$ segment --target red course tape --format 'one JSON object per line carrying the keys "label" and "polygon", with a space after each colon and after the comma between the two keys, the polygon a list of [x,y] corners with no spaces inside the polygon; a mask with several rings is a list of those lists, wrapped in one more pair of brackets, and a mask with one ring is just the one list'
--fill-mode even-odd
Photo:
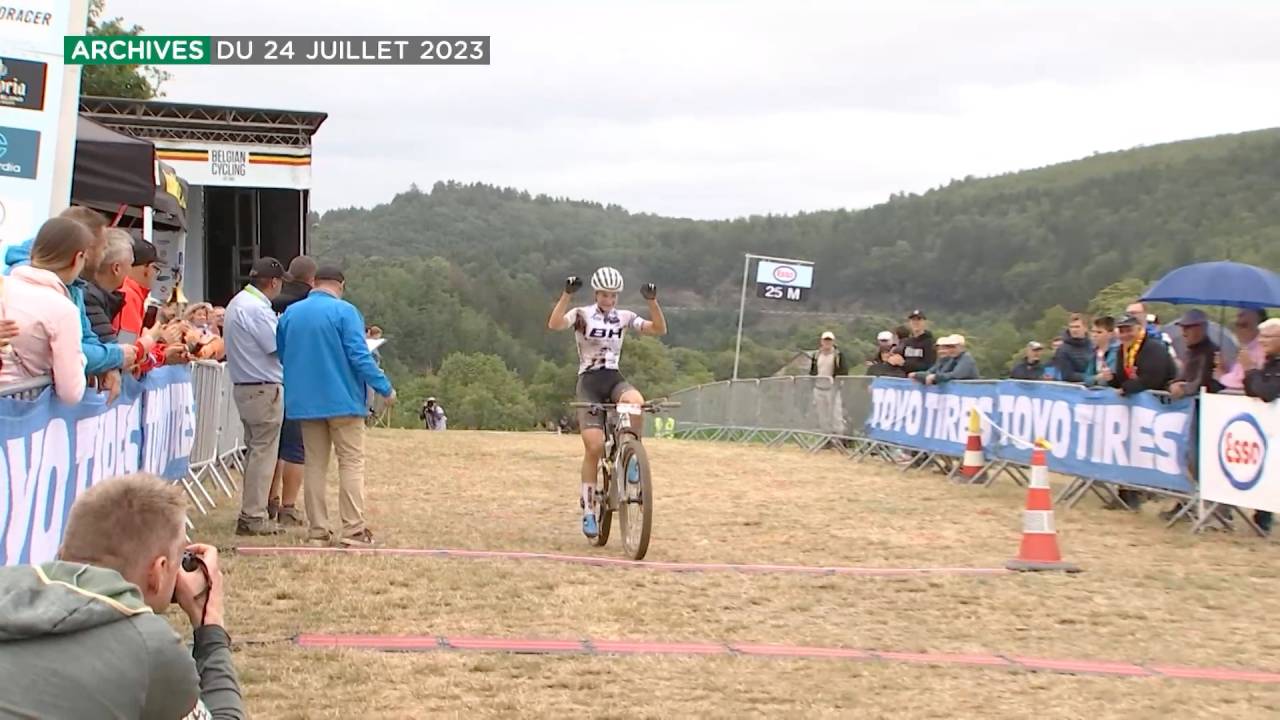
{"label": "red course tape", "polygon": [[1089,674],[1119,677],[1150,677],[1280,684],[1280,673],[1253,670],[1220,668],[1194,668],[1157,665],[1145,667],[1125,662],[962,654],[883,651],[848,648],[739,643],[683,643],[617,640],[560,640],[458,637],[302,634],[294,642],[302,648],[396,651],[474,650],[478,651],[546,654],[648,655],[655,654],[706,655],[730,655],[802,659],[871,660],[927,665],[952,665],[1073,674]]}

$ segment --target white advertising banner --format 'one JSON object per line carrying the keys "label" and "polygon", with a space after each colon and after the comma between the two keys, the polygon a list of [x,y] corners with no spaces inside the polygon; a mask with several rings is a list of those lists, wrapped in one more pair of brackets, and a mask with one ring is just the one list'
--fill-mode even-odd
{"label": "white advertising banner", "polygon": [[757,267],[756,283],[803,288],[811,288],[813,283],[813,266],[809,264],[777,262],[766,260],[759,260]]}
{"label": "white advertising banner", "polygon": [[1280,446],[1280,401],[1264,403],[1254,398],[1230,395],[1201,395],[1199,426],[1199,460],[1201,493],[1204,500],[1253,509],[1280,512]]}
{"label": "white advertising banner", "polygon": [[185,141],[153,140],[157,149],[157,158],[173,166],[179,175],[191,185],[257,188],[309,189],[311,185],[311,154],[309,148],[293,148],[238,144]]}
{"label": "white advertising banner", "polygon": [[69,204],[80,74],[80,65],[63,66],[63,36],[85,34],[88,0],[18,0],[0,7],[0,248],[19,243],[33,236],[42,222]]}

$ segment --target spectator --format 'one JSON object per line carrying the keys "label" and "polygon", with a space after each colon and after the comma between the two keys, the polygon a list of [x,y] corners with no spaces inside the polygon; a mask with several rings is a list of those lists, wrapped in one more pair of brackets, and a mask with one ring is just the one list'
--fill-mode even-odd
{"label": "spectator", "polygon": [[810,376],[820,376],[830,378],[847,375],[847,369],[842,352],[835,343],[835,336],[831,331],[825,331],[820,338],[820,347],[811,357]]}
{"label": "spectator", "polygon": [[[1276,402],[1280,397],[1280,319],[1270,319],[1261,323],[1257,340],[1265,352],[1265,363],[1255,364],[1252,356],[1247,353],[1242,354],[1240,363],[1244,368],[1244,390],[1246,394],[1266,402]],[[1265,532],[1270,534],[1273,521],[1272,513],[1264,511],[1255,511],[1254,522]]]}
{"label": "spectator", "polygon": [[153,284],[160,270],[157,251],[154,245],[143,240],[133,240],[133,262],[121,287],[124,299],[124,305],[121,311],[113,320],[113,327],[121,339],[128,341],[141,337],[144,325],[148,298]]}
{"label": "spectator", "polygon": [[908,375],[927,371],[937,363],[937,353],[934,336],[927,328],[927,318],[921,310],[917,309],[908,315],[908,322],[910,327],[911,335],[899,344],[899,353],[901,363],[894,359],[894,364],[899,364]]}
{"label": "spectator", "polygon": [[[1186,347],[1186,354],[1174,382],[1169,387],[1170,396],[1177,399],[1189,396],[1194,397],[1203,389],[1210,393],[1218,392],[1222,386],[1213,376],[1217,346],[1209,340],[1208,333],[1209,318],[1202,310],[1192,309],[1175,323],[1180,327]],[[1192,478],[1198,481],[1199,424],[1194,410],[1190,428],[1188,469]],[[1178,502],[1170,509],[1160,514],[1161,518],[1167,521],[1179,515],[1184,503]]]}
{"label": "spectator", "polygon": [[211,329],[217,336],[222,336],[224,332],[225,322],[226,308],[221,306],[214,306],[211,312]]}
{"label": "spectator", "polygon": [[1094,350],[1088,334],[1089,321],[1083,314],[1075,313],[1070,316],[1067,329],[1061,338],[1062,343],[1055,351],[1053,362],[1058,380],[1071,383],[1084,383],[1090,363],[1094,357]]}
{"label": "spectator", "polygon": [[1169,356],[1174,361],[1175,372],[1178,365],[1178,360],[1172,339],[1157,323],[1158,317],[1154,314],[1147,313],[1144,302],[1139,301],[1130,304],[1126,309],[1126,313],[1131,315],[1140,320],[1145,319],[1147,337],[1156,339],[1167,348]]}
{"label": "spectator", "polygon": [[1036,341],[1030,341],[1026,347],[1023,359],[1014,365],[1010,372],[1010,378],[1017,380],[1046,380],[1046,368],[1042,361],[1043,345]]}
{"label": "spectator", "polygon": [[281,317],[277,334],[278,351],[284,365],[286,415],[301,421],[306,458],[304,473],[304,496],[310,541],[332,544],[334,536],[328,522],[325,489],[331,450],[337,450],[339,469],[339,506],[342,522],[341,545],[363,547],[374,546],[374,537],[364,520],[364,483],[365,385],[371,386],[391,403],[396,397],[390,382],[374,362],[364,339],[364,321],[357,308],[342,299],[345,287],[345,275],[336,267],[323,267],[315,273],[315,288],[306,299],[291,306]]}
{"label": "spectator", "polygon": [[268,515],[268,501],[278,455],[278,447],[284,414],[283,369],[277,351],[277,317],[270,302],[281,290],[285,273],[283,266],[275,258],[263,257],[252,263],[249,284],[229,302],[226,322],[227,370],[233,386],[233,397],[243,425],[248,454],[244,474],[242,504],[236,527],[236,535],[274,535],[282,530]]}
{"label": "spectator", "polygon": [[98,267],[89,278],[84,290],[85,311],[93,331],[103,343],[117,343],[117,333],[113,322],[124,306],[125,298],[120,289],[132,265],[133,239],[127,232],[118,228],[109,228],[105,233],[107,240],[106,247]]}
{"label": "spectator", "polygon": [[1112,368],[1116,366],[1120,344],[1115,332],[1115,319],[1109,316],[1104,316],[1094,319],[1091,335],[1094,350],[1094,354],[1085,378],[1084,384],[1090,387],[1109,386],[1111,380],[1114,376]]}
{"label": "spectator", "polygon": [[294,258],[290,263],[281,294],[273,302],[273,308],[277,313],[282,314],[291,305],[307,297],[313,288],[317,269],[316,260],[303,254]]}
{"label": "spectator", "polygon": [[820,347],[811,357],[810,376],[815,376],[813,401],[816,417],[822,430],[833,435],[844,435],[844,422],[842,402],[839,388],[834,382],[834,377],[847,375],[847,368],[842,352],[836,344],[834,333],[827,331],[820,336]]}
{"label": "spectator", "polygon": [[1266,354],[1260,341],[1259,325],[1268,319],[1264,310],[1242,309],[1237,312],[1234,328],[1236,337],[1240,344],[1240,353],[1229,366],[1219,360],[1215,372],[1224,388],[1243,391],[1245,370],[1244,359],[1248,357],[1253,368],[1262,367],[1266,361]]}
{"label": "spectator", "polygon": [[[268,515],[284,526],[303,526],[303,519],[296,506],[297,498],[302,487],[305,454],[300,421],[289,418],[286,413],[280,435],[279,460],[272,483],[268,505]],[[301,255],[294,258],[290,263],[282,291],[272,302],[273,309],[279,314],[285,312],[289,306],[307,297],[313,288],[317,265],[314,259]]]}
{"label": "spectator", "polygon": [[[198,709],[203,717],[245,718],[243,702],[224,625],[224,588],[216,547],[192,544],[184,548],[202,565],[192,572],[183,570],[186,501],[180,485],[140,474],[107,479],[85,491],[72,506],[57,560],[37,566],[0,567],[0,673],[5,689],[0,705],[9,717],[177,719]],[[189,652],[164,616],[174,602],[182,608],[194,628],[194,648]]]}
{"label": "spectator", "polygon": [[17,324],[17,334],[3,351],[3,362],[0,366],[0,383],[8,383],[48,374],[52,374],[55,393],[62,402],[70,404],[80,403],[86,387],[83,355],[81,351],[81,313],[71,298],[69,285],[76,281],[86,261],[86,250],[94,240],[91,231],[77,221],[55,217],[43,224],[30,248],[29,265],[15,267],[3,287],[4,316]]}
{"label": "spectator", "polygon": [[447,421],[444,410],[434,397],[428,397],[424,402],[420,414],[420,419],[424,421],[425,429],[435,431],[446,431]]}
{"label": "spectator", "polygon": [[1112,369],[1111,386],[1119,390],[1122,395],[1131,395],[1150,390],[1165,390],[1177,374],[1176,370],[1162,341],[1148,333],[1148,328],[1143,317],[1125,314],[1116,324],[1122,346],[1117,354],[1117,363]]}
{"label": "spectator", "polygon": [[1209,393],[1215,393],[1222,389],[1222,385],[1214,377],[1215,358],[1218,353],[1218,347],[1209,339],[1208,332],[1209,318],[1202,310],[1192,309],[1176,322],[1181,329],[1186,346],[1186,356],[1175,380],[1169,387],[1170,394],[1176,399],[1188,396],[1196,396],[1202,387]]}
{"label": "spectator", "polygon": [[966,350],[964,337],[960,335],[948,335],[937,340],[937,363],[927,371],[916,373],[911,376],[914,380],[927,385],[944,384],[951,381],[978,379],[979,375],[974,359]]}
{"label": "spectator", "polygon": [[189,305],[184,314],[184,319],[198,329],[204,330],[210,327],[211,321],[210,316],[214,306],[207,302],[200,302]]}
{"label": "spectator", "polygon": [[[1129,314],[1123,317],[1116,323],[1121,345],[1118,351],[1115,363],[1111,368],[1110,386],[1119,390],[1121,395],[1132,395],[1151,390],[1165,390],[1177,374],[1177,370],[1163,342],[1158,337],[1149,333],[1145,318]],[[1143,497],[1138,491],[1123,488],[1117,493],[1123,505],[1135,510],[1139,508]],[[1109,505],[1109,509],[1119,509],[1122,505]]]}
{"label": "spectator", "polygon": [[933,374],[932,382],[927,384],[943,384],[950,381],[979,379],[979,373],[976,362],[971,354],[967,352],[966,340],[963,335],[955,334],[943,338],[948,342],[949,356],[953,361],[951,367],[945,371]]}
{"label": "spectator", "polygon": [[[59,217],[80,222],[90,230],[93,240],[87,250],[81,275],[68,286],[71,299],[76,305],[81,317],[81,350],[85,357],[85,373],[92,378],[92,384],[99,389],[108,393],[108,402],[113,402],[119,394],[122,368],[132,366],[137,359],[137,349],[132,345],[104,344],[93,331],[85,314],[84,293],[87,281],[91,279],[101,260],[106,246],[106,220],[100,213],[85,207],[73,206],[60,213]],[[6,275],[15,267],[29,264],[29,256],[34,243],[34,238],[22,244],[10,247],[6,253]]]}
{"label": "spectator", "polygon": [[883,331],[877,335],[877,348],[870,359],[866,361],[867,374],[871,376],[879,376],[905,378],[906,373],[902,366],[893,362],[896,352],[896,343],[897,339],[894,333],[889,331]]}

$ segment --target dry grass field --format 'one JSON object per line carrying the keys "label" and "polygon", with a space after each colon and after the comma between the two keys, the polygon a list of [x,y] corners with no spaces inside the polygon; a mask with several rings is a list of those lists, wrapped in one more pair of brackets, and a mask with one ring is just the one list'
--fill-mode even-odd
{"label": "dry grass field", "polygon": [[[230,591],[228,615],[249,708],[259,718],[566,717],[1146,718],[1280,717],[1280,684],[1086,676],[870,661],[678,656],[541,656],[470,652],[391,653],[301,649],[290,642],[299,632],[521,638],[775,643],[914,652],[975,653],[1280,671],[1280,569],[1275,542],[1217,533],[1192,538],[1184,528],[1165,531],[1150,508],[1140,515],[1103,511],[1093,499],[1056,517],[1064,554],[1086,570],[1081,575],[939,575],[904,577],[669,571],[528,560],[372,556],[274,557],[235,555],[233,503],[223,500],[215,514],[198,520],[196,537],[223,547]],[[1000,567],[1018,547],[1023,490],[1006,481],[988,489],[950,485],[941,476],[846,460],[834,453],[677,441],[648,441],[658,499],[649,561],[787,564],[895,568]],[[620,557],[619,547],[590,548],[580,534],[576,489],[578,438],[528,434],[376,431],[368,439],[368,517],[380,540],[390,547],[527,551]],[[301,544],[299,532],[268,544]]]}

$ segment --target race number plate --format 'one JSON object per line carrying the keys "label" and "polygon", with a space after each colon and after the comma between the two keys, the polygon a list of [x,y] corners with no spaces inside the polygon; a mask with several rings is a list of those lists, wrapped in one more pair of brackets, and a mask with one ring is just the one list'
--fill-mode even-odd
{"label": "race number plate", "polygon": [[640,405],[632,404],[618,404],[616,407],[616,411],[620,414],[637,416],[642,415],[643,411],[642,407]]}

